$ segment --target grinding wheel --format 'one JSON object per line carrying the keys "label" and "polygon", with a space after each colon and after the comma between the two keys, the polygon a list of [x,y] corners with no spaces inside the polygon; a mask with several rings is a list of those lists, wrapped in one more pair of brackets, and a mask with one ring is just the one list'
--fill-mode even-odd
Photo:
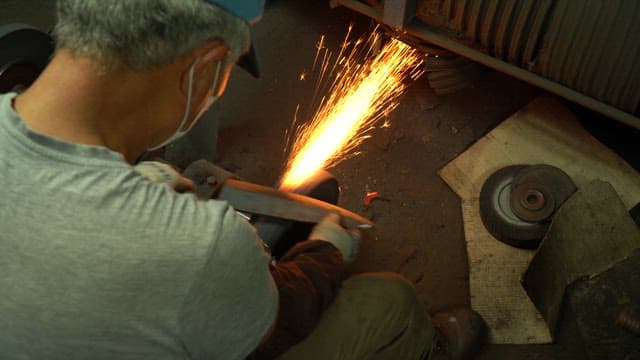
{"label": "grinding wheel", "polygon": [[15,91],[19,91],[30,86],[48,63],[50,58],[54,51],[53,40],[49,35],[37,29],[27,25],[19,24],[11,24],[0,26],[0,93]]}
{"label": "grinding wheel", "polygon": [[570,177],[559,168],[543,164],[538,165],[532,165],[525,168],[518,172],[513,181],[512,186],[510,203],[512,212],[522,220],[532,222],[537,222],[549,220],[553,214],[577,189]]}
{"label": "grinding wheel", "polygon": [[[283,255],[297,242],[306,240],[312,229],[315,224],[305,223],[266,216],[258,216],[251,220],[260,237],[271,250],[272,255],[277,259]],[[336,205],[338,202],[340,191],[338,182],[334,175],[325,170],[320,170],[303,184],[289,191],[294,193],[307,196]]]}
{"label": "grinding wheel", "polygon": [[502,168],[491,175],[485,182],[482,187],[480,195],[480,213],[483,223],[488,231],[497,239],[509,245],[520,248],[529,249],[537,248],[541,239],[545,235],[549,225],[549,221],[537,222],[524,221],[514,214],[511,208],[511,199],[512,185],[514,180],[521,170],[528,168],[527,166],[519,165],[515,165]]}

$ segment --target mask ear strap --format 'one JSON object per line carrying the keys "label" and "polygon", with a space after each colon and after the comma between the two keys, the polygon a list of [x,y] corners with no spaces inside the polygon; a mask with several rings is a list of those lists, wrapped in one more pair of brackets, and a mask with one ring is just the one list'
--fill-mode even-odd
{"label": "mask ear strap", "polygon": [[214,96],[218,97],[217,93],[216,95],[219,79],[219,78],[222,66],[222,60],[219,60],[218,63],[216,71],[214,80],[213,85]]}
{"label": "mask ear strap", "polygon": [[187,94],[187,98],[186,109],[181,122],[177,129],[177,132],[181,131],[182,128],[186,122],[188,118],[190,111],[191,104],[191,100],[193,93],[193,84],[195,68],[199,60],[195,60],[191,66],[189,72],[188,89]]}
{"label": "mask ear strap", "polygon": [[182,128],[187,121],[189,112],[190,112],[191,100],[193,93],[193,82],[195,67],[199,60],[196,60],[191,66],[189,71],[189,75],[187,95],[187,100],[186,109],[182,120],[177,129],[172,136],[163,142],[159,144],[148,149],[148,151],[151,151],[159,149],[167,145],[172,142],[175,138],[177,134],[179,134]]}

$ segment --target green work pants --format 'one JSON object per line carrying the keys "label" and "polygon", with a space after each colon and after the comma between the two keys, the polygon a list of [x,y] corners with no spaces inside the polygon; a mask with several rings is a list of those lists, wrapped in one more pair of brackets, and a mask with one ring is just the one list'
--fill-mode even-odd
{"label": "green work pants", "polygon": [[413,285],[398,274],[390,273],[373,273],[358,275],[345,280],[335,301],[326,311],[315,329],[309,336],[277,359],[283,360],[312,359],[332,360],[343,359],[347,360],[426,359],[432,347],[435,330],[422,304],[417,297]]}

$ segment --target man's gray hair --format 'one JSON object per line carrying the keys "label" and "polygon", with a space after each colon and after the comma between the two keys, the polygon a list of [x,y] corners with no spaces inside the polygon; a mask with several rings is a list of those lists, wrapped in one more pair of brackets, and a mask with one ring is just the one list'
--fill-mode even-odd
{"label": "man's gray hair", "polygon": [[57,5],[58,19],[54,32],[57,49],[65,48],[70,50],[75,54],[92,58],[104,66],[124,65],[132,69],[140,70],[170,63],[185,54],[212,39],[223,41],[233,50],[228,61],[234,61],[249,48],[249,28],[245,21],[204,0],[58,0]]}

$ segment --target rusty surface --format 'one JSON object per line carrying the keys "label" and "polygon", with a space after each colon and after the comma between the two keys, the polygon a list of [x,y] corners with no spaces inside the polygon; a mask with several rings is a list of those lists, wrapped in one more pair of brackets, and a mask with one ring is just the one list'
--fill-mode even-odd
{"label": "rusty surface", "polygon": [[[541,164],[529,166],[521,171],[515,176],[512,184],[511,201],[511,208],[518,217],[526,221],[537,222],[549,220],[552,214],[577,190],[576,186],[570,177],[560,169],[549,165]],[[530,194],[537,199],[535,207],[527,201]]]}
{"label": "rusty surface", "polygon": [[547,186],[536,183],[524,183],[517,186],[513,186],[511,193],[511,208],[515,215],[524,221],[535,222],[540,222],[549,219],[555,210],[556,202],[551,190]]}

